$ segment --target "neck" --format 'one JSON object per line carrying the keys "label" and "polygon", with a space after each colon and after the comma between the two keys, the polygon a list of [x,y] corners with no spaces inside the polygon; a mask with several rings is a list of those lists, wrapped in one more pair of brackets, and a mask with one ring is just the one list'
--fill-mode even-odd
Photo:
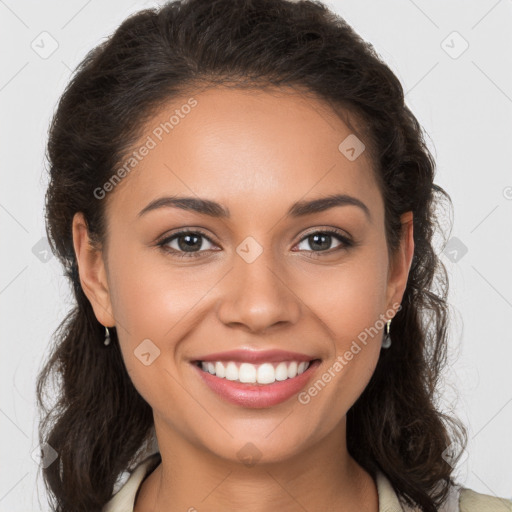
{"label": "neck", "polygon": [[243,510],[247,512],[265,512],[269,510],[279,510],[285,512],[294,512],[306,510],[338,510],[346,512],[378,512],[378,497],[376,485],[372,477],[347,453],[345,439],[345,421],[341,427],[333,431],[319,443],[310,446],[294,456],[282,461],[246,463],[226,459],[205,451],[172,432],[158,436],[162,462],[142,483],[133,512],[147,512],[159,510],[169,512],[180,511],[221,510],[227,512]]}

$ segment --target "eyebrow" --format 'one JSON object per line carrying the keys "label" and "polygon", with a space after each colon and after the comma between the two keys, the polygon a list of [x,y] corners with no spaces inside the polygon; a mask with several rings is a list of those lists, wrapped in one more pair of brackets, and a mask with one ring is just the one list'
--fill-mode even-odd
{"label": "eyebrow", "polygon": [[[139,212],[138,216],[140,217],[149,212],[160,208],[169,207],[179,208],[188,211],[193,211],[198,213],[216,218],[222,218],[229,219],[231,215],[229,209],[214,201],[202,198],[173,196],[171,197],[163,197],[153,200]],[[371,216],[369,208],[363,202],[357,198],[346,194],[335,194],[316,199],[299,201],[293,204],[285,216],[295,218],[322,212],[331,208],[349,205],[359,207],[363,212],[371,223]]]}

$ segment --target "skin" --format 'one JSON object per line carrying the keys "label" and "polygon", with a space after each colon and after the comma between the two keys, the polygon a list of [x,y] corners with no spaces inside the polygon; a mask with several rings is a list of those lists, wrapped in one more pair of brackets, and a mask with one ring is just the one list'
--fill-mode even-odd
{"label": "skin", "polygon": [[[382,330],[305,406],[295,397],[270,408],[249,409],[226,402],[203,383],[189,361],[202,355],[236,348],[281,349],[302,352],[322,359],[313,382],[331,367],[336,357],[346,351],[362,332],[403,298],[414,249],[411,211],[404,214],[401,246],[389,261],[384,228],[384,204],[372,171],[368,150],[351,162],[337,148],[352,131],[324,102],[290,91],[247,91],[213,88],[194,96],[198,103],[106,198],[108,223],[105,247],[92,248],[83,216],[78,212],[73,221],[73,236],[81,282],[100,323],[117,328],[123,358],[135,387],[152,408],[162,462],[142,484],[134,511],[243,510],[251,512],[321,510],[378,512],[378,496],[374,479],[349,455],[346,445],[346,413],[364,390],[374,372],[381,350]],[[154,199],[175,194],[212,199],[230,209],[231,219],[222,219],[164,206],[139,217],[138,213]],[[371,219],[359,208],[350,204],[295,219],[284,215],[295,201],[319,198],[335,193],[351,194],[367,205]],[[204,252],[197,258],[179,258],[156,246],[157,239],[184,229],[202,228],[211,241],[201,238],[197,247]],[[333,226],[357,243],[347,248],[334,237],[319,248],[306,236]],[[161,351],[159,356],[147,367],[133,353],[143,339],[150,339]],[[264,249],[261,255],[249,264],[235,250],[250,235]],[[143,140],[187,100],[170,103],[148,124]],[[261,452],[256,464],[248,467],[236,454],[250,441]],[[179,252],[178,238],[167,244]]]}

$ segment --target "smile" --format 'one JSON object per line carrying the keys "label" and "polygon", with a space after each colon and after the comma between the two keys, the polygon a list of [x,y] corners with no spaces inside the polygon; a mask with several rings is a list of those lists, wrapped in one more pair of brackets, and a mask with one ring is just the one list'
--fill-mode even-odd
{"label": "smile", "polygon": [[302,361],[284,361],[277,363],[267,362],[257,365],[245,362],[242,363],[233,361],[227,362],[217,361],[213,362],[209,361],[202,361],[198,362],[202,370],[218,377],[233,381],[244,383],[273,384],[276,381],[283,381],[293,378],[303,373],[309,366],[311,361],[306,362]]}
{"label": "smile", "polygon": [[194,361],[192,365],[201,381],[220,398],[229,403],[250,408],[267,408],[284,402],[300,392],[308,383],[321,363],[320,358],[309,361],[295,361],[267,362],[257,365],[245,362],[199,361]]}

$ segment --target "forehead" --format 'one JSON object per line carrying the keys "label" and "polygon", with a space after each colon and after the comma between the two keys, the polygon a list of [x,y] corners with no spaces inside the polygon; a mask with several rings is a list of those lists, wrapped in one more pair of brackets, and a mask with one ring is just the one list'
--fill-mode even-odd
{"label": "forehead", "polygon": [[109,202],[128,215],[136,214],[149,202],[160,196],[178,194],[212,199],[227,205],[234,214],[238,206],[251,211],[282,203],[284,210],[290,204],[302,198],[312,198],[337,192],[353,195],[368,203],[379,203],[380,196],[373,174],[369,152],[365,150],[355,158],[348,158],[345,151],[348,141],[359,153],[366,141],[355,138],[353,130],[323,101],[290,89],[269,90],[212,88],[195,94],[175,98],[164,106],[147,122],[142,136],[133,149],[137,155],[131,157],[133,166],[125,166],[129,171],[109,196]]}

